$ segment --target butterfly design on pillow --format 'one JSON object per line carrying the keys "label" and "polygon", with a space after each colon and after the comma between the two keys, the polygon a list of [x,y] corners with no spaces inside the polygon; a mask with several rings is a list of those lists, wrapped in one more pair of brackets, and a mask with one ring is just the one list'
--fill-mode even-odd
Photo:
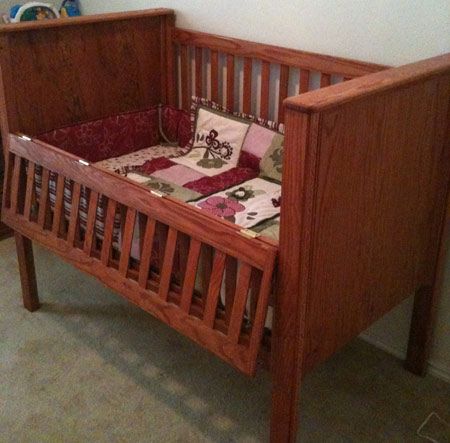
{"label": "butterfly design on pillow", "polygon": [[199,142],[205,142],[206,146],[202,146],[199,148],[206,148],[202,159],[197,164],[200,166],[208,168],[220,168],[226,163],[225,160],[230,160],[233,152],[233,148],[231,147],[230,143],[225,141],[221,143],[218,139],[219,133],[215,130],[213,128],[205,138],[205,135],[197,134],[196,141]]}

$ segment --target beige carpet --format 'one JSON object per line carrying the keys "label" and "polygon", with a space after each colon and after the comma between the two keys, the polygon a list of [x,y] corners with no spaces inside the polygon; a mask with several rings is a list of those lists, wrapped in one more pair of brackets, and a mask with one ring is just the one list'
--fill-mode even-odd
{"label": "beige carpet", "polygon": [[[0,442],[252,442],[267,441],[270,387],[268,373],[262,372],[252,381],[109,291],[93,278],[83,275],[42,249],[35,250],[39,288],[43,307],[33,315],[21,308],[20,289],[13,240],[7,240],[0,243]],[[404,371],[399,361],[361,341],[356,341],[306,378],[302,392],[301,436],[305,442],[424,442],[415,431],[433,410],[449,421],[450,417],[450,386],[431,377],[420,379]]]}

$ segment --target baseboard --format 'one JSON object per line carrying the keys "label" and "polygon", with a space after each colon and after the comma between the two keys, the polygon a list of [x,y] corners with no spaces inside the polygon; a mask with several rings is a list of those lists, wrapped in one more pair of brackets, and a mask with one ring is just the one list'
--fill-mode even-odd
{"label": "baseboard", "polygon": [[[366,333],[359,335],[362,339],[380,349],[392,355],[401,360],[404,360],[406,356],[406,350],[390,345],[388,345],[382,341],[377,337]],[[450,369],[445,367],[434,361],[430,359],[429,364],[429,368],[428,370],[430,374],[450,384]]]}

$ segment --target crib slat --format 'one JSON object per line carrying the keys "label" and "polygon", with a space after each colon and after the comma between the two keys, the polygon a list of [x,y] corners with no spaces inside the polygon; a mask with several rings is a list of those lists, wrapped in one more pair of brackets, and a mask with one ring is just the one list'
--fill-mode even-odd
{"label": "crib slat", "polygon": [[225,313],[227,321],[229,321],[234,300],[236,290],[237,274],[237,259],[231,256],[227,256],[225,278]]}
{"label": "crib slat", "polygon": [[235,73],[235,59],[233,55],[229,54],[228,53],[227,58],[227,96],[226,105],[229,110],[234,111],[234,95]]}
{"label": "crib slat", "polygon": [[17,213],[18,211],[20,184],[21,173],[22,165],[22,158],[16,155],[14,159],[13,173],[12,177],[11,194],[11,209],[13,213]]}
{"label": "crib slat", "polygon": [[41,190],[39,200],[38,223],[43,229],[47,218],[48,205],[49,197],[49,182],[50,174],[49,169],[43,168],[42,174],[41,185]]}
{"label": "crib slat", "polygon": [[168,226],[157,222],[156,227],[156,233],[158,252],[158,266],[159,274],[161,274],[166,246],[166,242],[168,233]]}
{"label": "crib slat", "polygon": [[284,115],[283,102],[287,97],[288,93],[289,77],[289,66],[285,65],[280,65],[280,81],[279,90],[278,113],[278,122],[283,123],[284,121]]}
{"label": "crib slat", "polygon": [[[272,273],[266,270],[263,274],[260,282],[257,306],[252,321],[252,329],[249,346],[252,351],[253,352],[257,353],[261,342],[264,325],[266,318],[268,302],[272,287]],[[255,331],[261,331],[261,334],[256,334]]]}
{"label": "crib slat", "polygon": [[213,266],[207,295],[203,321],[208,327],[213,327],[221,288],[222,284],[224,271],[225,267],[226,256],[223,252],[216,250],[214,257]]}
{"label": "crib slat", "polygon": [[189,72],[190,74],[189,55],[189,47],[183,44],[180,49],[181,75],[182,102],[182,108],[185,110],[189,110],[190,94],[190,77]]}
{"label": "crib slat", "polygon": [[212,247],[206,244],[203,244],[201,254],[201,281],[202,293],[205,297],[208,291],[210,278],[212,270],[213,256],[213,251]]}
{"label": "crib slat", "polygon": [[248,57],[244,57],[244,78],[243,83],[243,112],[247,114],[251,114],[251,104],[252,82],[252,59]]}
{"label": "crib slat", "polygon": [[201,242],[195,239],[191,238],[189,251],[187,261],[186,270],[184,278],[182,290],[181,294],[180,307],[184,312],[189,312],[190,307],[196,278],[199,259],[201,247]]}
{"label": "crib slat", "polygon": [[89,255],[90,255],[92,251],[92,247],[95,236],[95,226],[97,214],[98,199],[99,197],[98,193],[92,190],[91,189],[90,194],[88,212],[87,219],[85,236],[84,247],[84,252]]}
{"label": "crib slat", "polygon": [[31,208],[35,191],[35,174],[36,166],[34,162],[28,161],[28,165],[25,200],[24,209],[24,217],[29,220],[31,216]]}
{"label": "crib slat", "polygon": [[252,268],[247,263],[242,263],[239,273],[239,277],[230,321],[228,332],[228,337],[232,343],[238,343],[247,300]]}
{"label": "crib slat", "polygon": [[57,178],[56,187],[56,192],[54,212],[53,222],[52,229],[53,234],[57,236],[60,231],[61,223],[63,216],[64,208],[63,210],[64,201],[65,177],[59,174]]}
{"label": "crib slat", "polygon": [[108,199],[106,214],[104,222],[104,233],[102,245],[101,256],[101,262],[106,266],[108,266],[112,243],[114,230],[114,224],[117,206],[117,202],[111,199]]}
{"label": "crib slat", "polygon": [[250,284],[250,311],[249,316],[252,321],[255,319],[255,316],[258,302],[262,275],[260,270],[253,268],[252,272]]}
{"label": "crib slat", "polygon": [[165,301],[167,301],[170,285],[171,276],[172,272],[174,256],[176,247],[177,232],[173,227],[169,227],[166,245],[165,249],[164,260],[162,266],[159,290],[159,297]]}
{"label": "crib slat", "polygon": [[212,50],[211,53],[211,100],[217,103],[219,100],[219,89],[218,66],[218,51]]}
{"label": "crib slat", "polygon": [[270,75],[270,63],[263,60],[261,70],[261,95],[260,110],[261,118],[265,119],[269,119],[269,97]]}
{"label": "crib slat", "polygon": [[331,75],[326,73],[321,73],[320,86],[321,88],[324,87],[330,86],[331,82]]}
{"label": "crib slat", "polygon": [[9,152],[6,152],[5,163],[5,179],[3,191],[4,193],[4,203],[5,207],[10,208],[11,206],[11,184],[14,167],[14,159],[15,155]]}
{"label": "crib slat", "polygon": [[195,89],[196,89],[195,93],[197,97],[203,97],[203,49],[200,47],[196,47],[195,50]]}
{"label": "crib slat", "polygon": [[300,93],[305,93],[309,91],[309,85],[310,75],[310,71],[302,69],[300,71]]}
{"label": "crib slat", "polygon": [[119,266],[119,272],[122,276],[126,277],[127,275],[133,238],[136,218],[136,210],[132,208],[127,208],[126,214],[125,223],[121,245],[120,257]]}
{"label": "crib slat", "polygon": [[68,232],[67,240],[70,245],[74,245],[75,237],[77,232],[79,212],[80,199],[81,191],[81,185],[78,183],[74,183],[72,194],[71,211]]}
{"label": "crib slat", "polygon": [[179,263],[178,276],[180,281],[182,281],[183,276],[186,269],[187,262],[189,250],[190,241],[190,237],[186,234],[182,233],[179,233],[178,238],[178,257]]}
{"label": "crib slat", "polygon": [[140,261],[139,270],[138,282],[141,287],[145,289],[147,286],[148,277],[151,264],[151,257],[153,245],[155,230],[156,223],[154,219],[149,219],[148,217],[145,229],[144,239],[142,245]]}

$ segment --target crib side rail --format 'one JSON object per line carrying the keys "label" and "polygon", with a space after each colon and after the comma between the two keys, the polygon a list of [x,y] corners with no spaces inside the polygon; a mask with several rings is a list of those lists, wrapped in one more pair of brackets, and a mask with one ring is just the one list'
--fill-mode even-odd
{"label": "crib side rail", "polygon": [[[4,222],[20,233],[42,244],[82,270],[95,276],[112,289],[248,375],[253,375],[262,337],[278,247],[266,240],[247,238],[240,233],[238,227],[169,198],[153,195],[142,186],[98,168],[58,149],[26,137],[11,135],[6,168],[5,197],[2,215]],[[210,262],[211,268],[204,270]]]}
{"label": "crib side rail", "polygon": [[233,110],[255,115],[264,118],[284,122],[283,100],[291,96],[382,70],[387,67],[379,65],[292,49],[177,28],[172,30],[173,56],[168,59],[174,65],[167,71],[176,73],[172,83],[172,101],[185,109],[189,109],[189,100],[192,95],[206,97]]}

